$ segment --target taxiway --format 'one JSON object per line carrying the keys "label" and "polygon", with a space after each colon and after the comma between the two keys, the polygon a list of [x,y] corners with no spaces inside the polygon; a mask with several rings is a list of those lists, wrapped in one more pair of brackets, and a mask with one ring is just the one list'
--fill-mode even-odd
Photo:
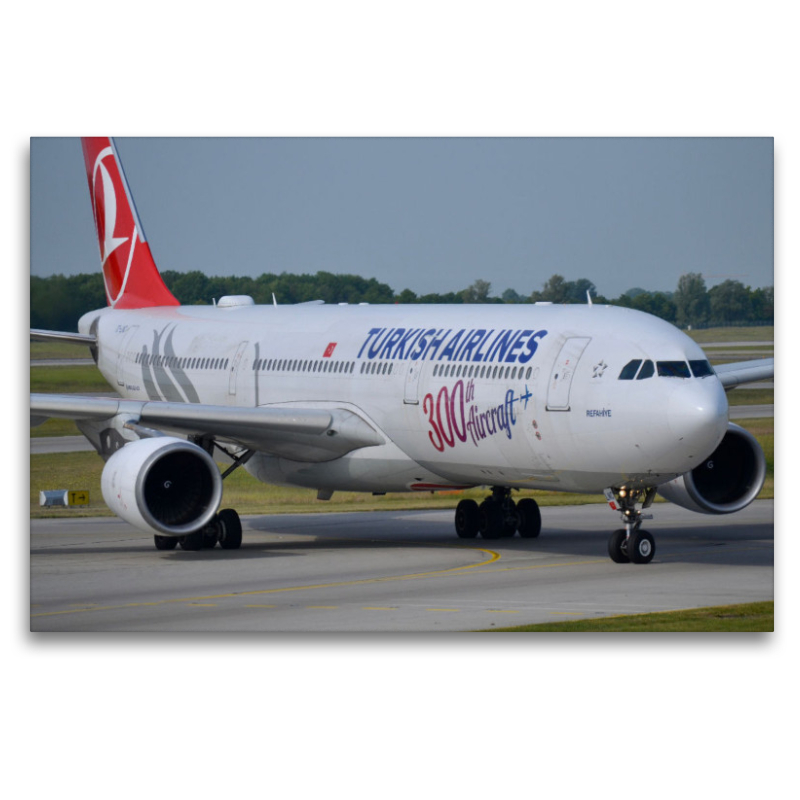
{"label": "taxiway", "polygon": [[703,516],[663,503],[652,507],[656,518],[646,525],[656,538],[657,554],[650,565],[616,565],[608,559],[605,542],[618,517],[604,505],[543,508],[543,531],[539,539],[459,540],[454,536],[451,510],[257,516],[243,518],[245,540],[240,551],[155,551],[151,537],[114,518],[46,519],[31,521],[30,591],[32,631],[434,632],[471,630],[548,621],[646,612],[773,599],[774,501],[757,501],[743,511],[729,516]]}

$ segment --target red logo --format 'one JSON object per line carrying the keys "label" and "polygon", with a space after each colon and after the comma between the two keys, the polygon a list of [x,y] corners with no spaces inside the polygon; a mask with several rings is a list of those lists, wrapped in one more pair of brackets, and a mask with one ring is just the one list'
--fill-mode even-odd
{"label": "red logo", "polygon": [[337,345],[336,341],[328,344],[327,348],[325,350],[323,357],[328,358],[332,357],[334,350]]}

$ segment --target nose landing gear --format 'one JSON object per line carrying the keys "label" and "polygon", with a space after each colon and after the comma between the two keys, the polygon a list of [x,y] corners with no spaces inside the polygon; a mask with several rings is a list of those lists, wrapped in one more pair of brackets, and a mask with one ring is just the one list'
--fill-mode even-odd
{"label": "nose landing gear", "polygon": [[653,559],[656,550],[654,538],[648,531],[641,529],[642,520],[652,518],[652,515],[644,515],[635,507],[642,501],[642,509],[649,508],[655,497],[656,489],[652,487],[645,489],[630,489],[622,487],[618,489],[608,489],[605,493],[612,508],[620,511],[625,528],[616,530],[609,539],[608,550],[610,558],[616,563],[632,563],[643,564],[648,563]]}

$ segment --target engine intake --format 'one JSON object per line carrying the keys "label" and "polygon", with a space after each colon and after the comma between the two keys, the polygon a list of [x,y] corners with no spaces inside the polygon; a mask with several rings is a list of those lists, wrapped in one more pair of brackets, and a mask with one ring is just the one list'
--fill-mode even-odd
{"label": "engine intake", "polygon": [[713,453],[692,471],[658,487],[658,493],[667,500],[689,510],[711,514],[723,514],[737,512],[751,503],[759,494],[766,476],[766,460],[762,449],[755,437],[742,427],[730,422],[722,441]]}
{"label": "engine intake", "polygon": [[181,536],[195,532],[210,522],[220,505],[222,494],[222,481],[218,468],[209,454],[197,445],[174,437],[155,437],[126,444],[109,458],[102,473],[101,488],[105,502],[118,516],[140,529],[170,536]]}

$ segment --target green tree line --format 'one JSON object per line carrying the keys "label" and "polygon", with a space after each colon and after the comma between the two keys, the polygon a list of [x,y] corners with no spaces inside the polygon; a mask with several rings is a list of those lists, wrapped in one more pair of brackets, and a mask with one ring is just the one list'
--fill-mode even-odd
{"label": "green tree line", "polygon": [[[185,305],[208,304],[225,295],[251,295],[257,304],[271,304],[274,297],[280,305],[320,300],[330,303],[359,303],[382,304],[405,303],[505,303],[514,304],[540,302],[586,304],[589,292],[593,303],[619,305],[653,314],[681,327],[700,327],[737,324],[771,324],[774,320],[773,287],[752,289],[735,280],[727,280],[708,290],[701,274],[689,273],[680,276],[675,292],[653,292],[637,287],[628,290],[617,298],[607,298],[597,294],[595,285],[587,279],[569,281],[559,274],[551,275],[542,288],[524,296],[509,288],[495,297],[490,281],[478,280],[460,291],[419,295],[408,289],[395,293],[388,285],[371,278],[322,272],[301,275],[285,273],[278,275],[209,277],[198,271],[185,272],[165,271],[162,276],[170,291]],[[106,305],[102,276],[98,273],[70,276],[56,275],[45,278],[30,276],[31,327],[55,330],[76,330],[79,317],[86,312]]]}

